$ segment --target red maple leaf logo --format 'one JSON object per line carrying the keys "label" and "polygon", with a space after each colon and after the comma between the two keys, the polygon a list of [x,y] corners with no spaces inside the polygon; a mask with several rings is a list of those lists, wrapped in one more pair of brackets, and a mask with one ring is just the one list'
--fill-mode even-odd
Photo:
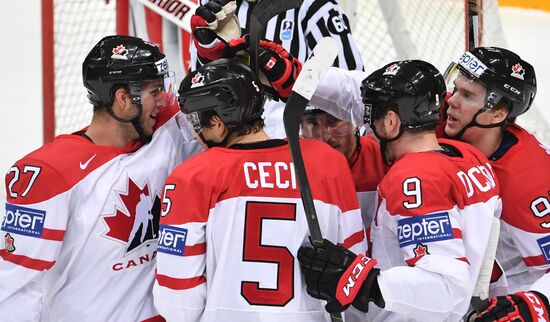
{"label": "red maple leaf logo", "polygon": [[515,65],[512,67],[512,70],[515,72],[519,72],[522,68],[522,67],[519,63]]}
{"label": "red maple leaf logo", "polygon": [[197,74],[193,76],[192,81],[191,79],[192,84],[196,84],[202,81],[203,77],[204,76],[200,73],[197,73]]}
{"label": "red maple leaf logo", "polygon": [[6,233],[5,238],[5,248],[8,252],[12,252],[15,251],[14,240],[14,238],[8,233]]}
{"label": "red maple leaf logo", "polygon": [[119,45],[112,50],[113,54],[118,54],[124,51],[125,50],[126,50],[124,46],[123,45]]}
{"label": "red maple leaf logo", "polygon": [[121,200],[126,208],[126,211],[119,209],[117,209],[114,216],[105,217],[103,218],[109,229],[105,235],[125,243],[129,242],[130,237],[134,224],[136,216],[136,208],[141,199],[141,195],[149,196],[149,191],[147,183],[142,190],[129,178],[128,190],[127,194],[119,194]]}
{"label": "red maple leaf logo", "polygon": [[424,256],[429,254],[428,249],[427,251],[427,246],[426,246],[422,244],[417,244],[417,245],[413,250],[414,253],[416,257],[419,257]]}

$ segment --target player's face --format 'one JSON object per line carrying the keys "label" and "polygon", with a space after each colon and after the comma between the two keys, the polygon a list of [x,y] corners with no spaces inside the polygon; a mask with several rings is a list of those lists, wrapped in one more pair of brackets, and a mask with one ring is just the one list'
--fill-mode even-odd
{"label": "player's face", "polygon": [[350,122],[343,121],[325,113],[316,113],[318,114],[307,115],[303,117],[301,126],[302,130],[302,135],[307,138],[312,138],[319,139],[323,141],[346,156],[348,159],[352,157],[355,149],[355,140],[354,128]]}
{"label": "player's face", "polygon": [[[460,74],[454,81],[455,91],[448,101],[449,107],[447,111],[447,117],[445,131],[448,136],[452,137],[458,134],[464,127],[470,123],[474,116],[485,104],[486,88],[482,85]],[[472,138],[479,135],[483,135],[483,129],[475,126],[467,129],[462,136],[463,140],[467,141]],[[486,112],[482,112],[477,116],[476,121],[480,124],[488,124],[490,115]]]}
{"label": "player's face", "polygon": [[167,105],[167,101],[162,94],[162,84],[161,80],[154,80],[152,81],[145,82],[142,88],[141,98],[142,106],[142,112],[140,122],[146,136],[149,136],[153,134],[154,127],[156,123],[159,112],[162,107]]}

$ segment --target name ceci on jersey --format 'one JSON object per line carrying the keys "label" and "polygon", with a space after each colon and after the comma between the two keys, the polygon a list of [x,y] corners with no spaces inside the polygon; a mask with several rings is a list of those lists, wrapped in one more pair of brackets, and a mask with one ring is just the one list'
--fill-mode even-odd
{"label": "name ceci on jersey", "polygon": [[14,204],[6,203],[5,206],[5,216],[2,225],[2,231],[11,232],[16,234],[39,238],[42,236],[46,214],[46,211],[26,207],[22,207]]}
{"label": "name ceci on jersey", "polygon": [[409,245],[423,243],[445,240],[454,238],[450,218],[448,212],[443,212],[420,216],[415,216],[398,220],[397,225],[397,230],[399,245],[401,248]]}
{"label": "name ceci on jersey", "polygon": [[259,187],[263,188],[272,189],[276,188],[283,189],[296,189],[296,180],[295,171],[293,163],[277,162],[244,162],[243,168],[246,184],[248,188],[255,189]]}
{"label": "name ceci on jersey", "polygon": [[486,166],[481,165],[472,167],[467,171],[461,171],[457,172],[457,175],[463,184],[466,190],[468,198],[472,197],[476,189],[481,192],[487,192],[492,189],[495,189],[496,185],[495,179],[490,164],[486,163]]}
{"label": "name ceci on jersey", "polygon": [[158,240],[158,251],[164,253],[179,256],[184,256],[185,245],[188,231],[187,229],[161,224],[160,227],[160,236]]}

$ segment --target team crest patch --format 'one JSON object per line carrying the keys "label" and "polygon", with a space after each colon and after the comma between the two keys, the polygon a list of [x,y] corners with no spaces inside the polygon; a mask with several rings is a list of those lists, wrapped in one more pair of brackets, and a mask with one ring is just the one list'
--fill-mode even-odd
{"label": "team crest patch", "polygon": [[280,37],[281,40],[291,40],[292,38],[294,27],[294,23],[292,20],[286,19],[284,20],[283,20],[281,24]]}
{"label": "team crest patch", "polygon": [[415,257],[419,257],[427,255],[429,255],[428,248],[426,245],[422,244],[417,244],[413,251],[415,255]]}
{"label": "team crest patch", "polygon": [[204,85],[203,80],[204,82],[204,76],[199,72],[193,76],[191,80],[191,88],[199,87]]}
{"label": "team crest patch", "polygon": [[442,212],[428,215],[408,217],[403,219],[398,220],[397,225],[398,223],[397,229],[399,244],[400,248],[410,245],[452,239],[454,238],[450,218],[448,212]]}
{"label": "team crest patch", "polygon": [[393,65],[388,66],[383,74],[384,75],[396,75],[400,67],[396,64],[391,64]]}
{"label": "team crest patch", "polygon": [[113,59],[128,60],[127,54],[128,56],[128,50],[123,46],[125,45],[118,45],[118,46],[112,49],[112,53],[113,53],[111,57]]}
{"label": "team crest patch", "polygon": [[536,240],[541,250],[544,257],[546,263],[550,263],[550,235],[544,237]]}
{"label": "team crest patch", "polygon": [[5,236],[5,249],[9,252],[11,253],[15,251],[14,238],[8,233],[6,233]]}
{"label": "team crest patch", "polygon": [[188,231],[187,229],[166,225],[160,225],[160,237],[158,241],[158,251],[164,253],[180,256],[184,255],[185,244]]}
{"label": "team crest patch", "polygon": [[512,66],[512,71],[511,76],[515,77],[519,79],[524,80],[524,77],[525,71],[522,66],[518,63]]}

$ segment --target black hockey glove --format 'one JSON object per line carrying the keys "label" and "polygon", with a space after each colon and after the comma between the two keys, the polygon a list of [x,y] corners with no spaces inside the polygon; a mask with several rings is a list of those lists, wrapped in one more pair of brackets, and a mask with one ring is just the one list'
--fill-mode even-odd
{"label": "black hockey glove", "polygon": [[475,313],[470,316],[469,321],[481,322],[496,321],[502,322],[507,321],[527,322],[542,321],[549,321],[549,303],[547,297],[540,293],[533,290],[528,292],[519,292],[503,296],[493,297],[487,300],[487,309],[480,313]]}
{"label": "black hockey glove", "polygon": [[195,13],[191,18],[191,28],[193,36],[193,40],[196,47],[199,58],[204,63],[222,58],[232,58],[238,51],[246,49],[246,43],[245,39],[240,37],[241,33],[239,22],[235,14],[237,5],[235,0],[212,0],[196,9]]}
{"label": "black hockey glove", "polygon": [[384,307],[384,303],[377,283],[378,269],[373,268],[377,261],[362,255],[357,255],[343,247],[337,246],[325,239],[324,242],[325,248],[311,247],[302,246],[298,251],[298,259],[305,278],[307,293],[313,297],[327,301],[325,308],[329,313],[341,312],[347,309],[351,303],[356,308],[364,312],[368,311],[368,302],[373,300],[377,306]]}
{"label": "black hockey glove", "polygon": [[261,72],[265,75],[274,91],[273,96],[285,102],[290,94],[297,77],[302,68],[302,63],[285,50],[282,45],[270,41],[260,40],[260,46],[259,65]]}

